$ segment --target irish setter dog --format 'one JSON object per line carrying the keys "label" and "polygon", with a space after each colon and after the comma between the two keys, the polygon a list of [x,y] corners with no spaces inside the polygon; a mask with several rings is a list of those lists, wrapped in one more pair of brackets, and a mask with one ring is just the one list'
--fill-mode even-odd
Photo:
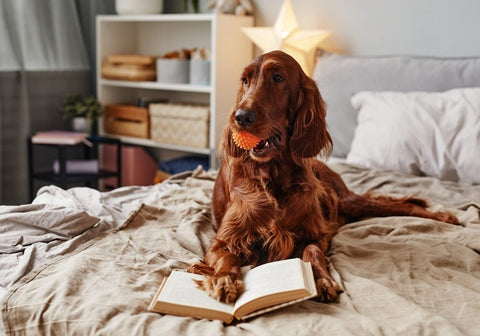
{"label": "irish setter dog", "polygon": [[[368,193],[363,195],[358,195],[349,190],[339,175],[318,159],[317,154],[327,157],[333,145],[325,122],[326,108],[315,82],[304,73],[299,65],[292,57],[280,51],[275,51],[258,56],[246,67],[243,73],[235,105],[223,134],[224,157],[215,184],[212,202],[213,224],[216,234],[202,262],[191,266],[189,271],[206,275],[206,280],[199,284],[210,296],[225,302],[234,302],[243,289],[241,266],[251,264],[255,265],[298,256],[312,265],[318,293],[318,301],[335,301],[341,287],[330,276],[327,266],[326,255],[331,239],[341,225],[364,218],[382,216],[417,216],[450,223],[458,223],[456,217],[448,212],[431,212],[426,210],[427,202],[415,197],[396,198]],[[245,131],[262,140],[253,149],[245,150],[236,145],[232,138],[233,132]]]}

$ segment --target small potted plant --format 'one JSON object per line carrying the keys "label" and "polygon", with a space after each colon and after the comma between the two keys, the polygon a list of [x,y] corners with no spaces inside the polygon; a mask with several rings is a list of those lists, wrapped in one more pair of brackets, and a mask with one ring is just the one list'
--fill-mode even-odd
{"label": "small potted plant", "polygon": [[72,121],[72,128],[76,131],[95,133],[97,124],[97,120],[102,114],[102,110],[101,105],[97,99],[93,96],[86,97],[76,94],[68,95],[65,99],[62,106],[61,113],[64,119],[68,119]]}
{"label": "small potted plant", "polygon": [[[190,0],[191,5],[193,9],[194,13],[199,13],[200,11],[199,4],[199,0]],[[184,7],[187,8],[188,8],[187,0],[184,0]]]}

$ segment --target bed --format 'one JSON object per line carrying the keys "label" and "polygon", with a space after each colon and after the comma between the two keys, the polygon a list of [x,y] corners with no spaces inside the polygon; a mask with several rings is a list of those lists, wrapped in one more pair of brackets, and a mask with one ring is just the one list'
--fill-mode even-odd
{"label": "bed", "polygon": [[[370,218],[343,226],[333,239],[328,257],[332,275],[344,290],[335,303],[325,304],[310,300],[247,320],[228,325],[215,321],[150,313],[147,307],[163,278],[174,269],[184,269],[203,256],[214,234],[210,224],[210,200],[216,172],[198,169],[177,175],[162,183],[146,187],[124,187],[104,193],[88,188],[59,189],[53,186],[43,187],[31,204],[0,207],[0,294],[2,298],[2,330],[7,335],[275,335],[303,335],[326,334],[353,335],[480,335],[480,170],[478,156],[480,145],[480,58],[446,59],[403,57],[358,57],[324,54],[318,58],[314,76],[328,105],[328,121],[335,145],[334,157],[328,163],[356,193],[371,191],[394,195],[415,195],[428,199],[433,210],[449,210],[455,213],[461,222],[459,226],[413,217]],[[372,136],[373,130],[388,130],[380,140]]]}

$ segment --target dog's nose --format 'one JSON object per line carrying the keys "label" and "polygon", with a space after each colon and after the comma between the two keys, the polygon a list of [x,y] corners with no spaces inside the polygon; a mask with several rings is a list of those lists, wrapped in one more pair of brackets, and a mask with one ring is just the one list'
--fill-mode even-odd
{"label": "dog's nose", "polygon": [[236,111],[235,115],[235,119],[238,125],[240,126],[247,127],[252,125],[256,120],[257,116],[252,110],[244,109],[240,109]]}

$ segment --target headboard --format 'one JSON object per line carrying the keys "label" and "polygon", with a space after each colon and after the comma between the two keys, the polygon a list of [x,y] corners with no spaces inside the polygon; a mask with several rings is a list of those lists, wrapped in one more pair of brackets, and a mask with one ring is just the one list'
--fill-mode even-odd
{"label": "headboard", "polygon": [[397,91],[401,92],[414,91],[423,91],[432,92],[465,87],[480,87],[480,57],[472,58],[443,58],[400,56],[374,57],[358,57],[325,53],[318,57],[313,77],[317,82],[322,95],[327,104],[327,123],[334,142],[334,150],[333,155],[339,157],[347,157],[357,123],[357,112],[349,101],[354,93],[361,91]]}

